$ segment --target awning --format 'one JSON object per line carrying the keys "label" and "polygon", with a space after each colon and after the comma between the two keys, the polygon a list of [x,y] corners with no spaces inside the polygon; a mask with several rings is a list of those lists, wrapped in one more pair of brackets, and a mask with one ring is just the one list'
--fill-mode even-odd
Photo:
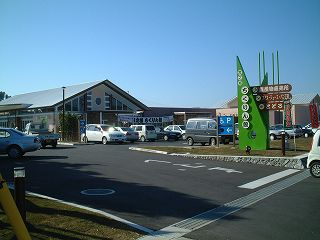
{"label": "awning", "polygon": [[32,104],[7,104],[3,105],[0,105],[0,112],[10,111],[17,110],[25,109],[29,108]]}

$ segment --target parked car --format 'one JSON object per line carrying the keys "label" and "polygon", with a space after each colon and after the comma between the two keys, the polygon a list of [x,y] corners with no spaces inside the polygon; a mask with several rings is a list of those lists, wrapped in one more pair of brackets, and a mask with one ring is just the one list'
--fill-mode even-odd
{"label": "parked car", "polygon": [[96,142],[103,142],[101,143],[106,144],[109,142],[114,142],[123,143],[126,139],[125,135],[113,127],[109,125],[101,124],[90,124],[86,125],[86,133],[81,135],[81,139],[85,142],[91,142],[89,141]]}
{"label": "parked car", "polygon": [[176,141],[180,139],[182,136],[180,132],[178,132],[168,130],[164,130],[160,131],[160,132],[158,136],[160,135],[162,137],[157,139],[162,139],[166,141],[171,140],[176,140]]}
{"label": "parked car", "polygon": [[61,137],[60,134],[56,134],[50,131],[47,126],[41,123],[37,123],[31,122],[27,124],[24,130],[24,134],[36,136],[40,139],[41,145],[44,149],[47,145],[50,145],[55,148],[57,145],[59,138]]}
{"label": "parked car", "polygon": [[208,143],[213,146],[217,144],[218,139],[217,132],[217,123],[214,119],[202,118],[192,118],[188,120],[186,127],[186,132],[185,134],[188,145],[191,146],[195,143],[200,143],[204,146],[207,142]]}
{"label": "parked car", "polygon": [[[312,128],[312,124],[310,123],[308,124],[302,128],[304,137],[306,137],[313,136],[316,131],[317,131],[317,128]],[[320,121],[319,124],[320,126]]]}
{"label": "parked car", "polygon": [[155,127],[156,132],[157,136],[157,140],[159,140],[163,139],[164,133],[163,134],[163,130],[164,132],[163,127]]}
{"label": "parked car", "polygon": [[139,133],[139,140],[143,142],[147,140],[150,141],[155,141],[157,138],[157,136],[155,128],[153,125],[131,125],[130,128],[132,128]]}
{"label": "parked car", "polygon": [[129,127],[115,127],[115,129],[119,131],[125,135],[126,139],[126,141],[131,141],[129,142],[133,143],[138,140],[139,140],[139,133],[135,131],[133,131],[135,130]]}
{"label": "parked car", "polygon": [[281,137],[282,132],[284,132],[287,138],[295,137],[299,137],[303,135],[301,126],[300,128],[299,126],[301,125],[295,125],[290,129],[285,129],[283,125],[281,124],[277,124],[273,126],[270,126],[269,131],[270,140],[274,140]]}
{"label": "parked car", "polygon": [[180,133],[183,139],[185,139],[185,137],[186,127],[183,125],[170,125],[164,128],[165,131],[168,131]]}
{"label": "parked car", "polygon": [[34,136],[29,136],[24,133],[12,128],[0,128],[0,154],[8,154],[9,158],[16,159],[21,157],[27,152],[35,151],[40,149],[41,145],[40,139],[38,137]]}
{"label": "parked car", "polygon": [[311,149],[308,155],[307,162],[307,168],[310,168],[310,172],[312,176],[319,178],[320,178],[320,130],[317,130],[314,135]]}

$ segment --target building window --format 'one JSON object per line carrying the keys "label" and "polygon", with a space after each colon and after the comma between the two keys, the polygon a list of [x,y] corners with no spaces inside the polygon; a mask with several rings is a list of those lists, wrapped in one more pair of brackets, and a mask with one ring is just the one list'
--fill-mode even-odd
{"label": "building window", "polygon": [[117,101],[117,110],[122,110],[122,101],[121,103],[118,99]]}
{"label": "building window", "polygon": [[65,111],[71,111],[71,101],[69,101],[65,103]]}
{"label": "building window", "polygon": [[87,92],[87,110],[90,110],[88,111],[92,110],[92,91],[88,91],[90,92]]}
{"label": "building window", "polygon": [[97,97],[99,98],[95,98],[97,99],[95,101],[97,105],[101,105],[101,98]]}
{"label": "building window", "polygon": [[72,101],[72,111],[77,111],[75,112],[79,111],[79,101],[78,103],[79,99],[77,98],[73,100]]}
{"label": "building window", "polygon": [[85,96],[83,95],[79,97],[79,104],[80,110],[79,108],[80,112],[84,112],[85,108]]}
{"label": "building window", "polygon": [[111,106],[111,110],[116,110],[117,109],[117,105],[116,107],[117,103],[117,100],[116,99],[112,97]]}
{"label": "building window", "polygon": [[105,91],[105,100],[104,98],[105,106],[105,110],[110,110],[110,97]]}

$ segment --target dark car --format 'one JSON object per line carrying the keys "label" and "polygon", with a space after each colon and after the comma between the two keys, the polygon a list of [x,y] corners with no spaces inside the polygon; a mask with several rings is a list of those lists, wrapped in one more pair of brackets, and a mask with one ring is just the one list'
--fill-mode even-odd
{"label": "dark car", "polygon": [[166,141],[171,140],[179,140],[182,136],[182,134],[178,132],[167,130],[165,130],[161,127],[157,127],[156,130],[157,134],[157,138],[158,140],[162,140],[162,139]]}
{"label": "dark car", "polygon": [[180,139],[182,136],[182,134],[178,132],[171,131],[165,130],[162,131],[163,137],[163,138],[165,141],[172,140],[176,140],[176,141]]}

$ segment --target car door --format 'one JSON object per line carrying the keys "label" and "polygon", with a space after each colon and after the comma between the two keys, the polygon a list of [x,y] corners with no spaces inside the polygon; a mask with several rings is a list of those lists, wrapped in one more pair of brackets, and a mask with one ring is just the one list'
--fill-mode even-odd
{"label": "car door", "polygon": [[9,132],[3,129],[1,129],[0,132],[0,151],[1,153],[5,153],[6,149],[10,142],[9,138],[10,136]]}
{"label": "car door", "polygon": [[94,138],[95,140],[93,141],[102,141],[103,133],[102,129],[100,127],[96,126],[94,129]]}
{"label": "car door", "polygon": [[95,126],[91,125],[89,125],[88,127],[87,125],[86,134],[86,135],[88,139],[88,141],[95,141],[94,138],[95,140],[94,132]]}

